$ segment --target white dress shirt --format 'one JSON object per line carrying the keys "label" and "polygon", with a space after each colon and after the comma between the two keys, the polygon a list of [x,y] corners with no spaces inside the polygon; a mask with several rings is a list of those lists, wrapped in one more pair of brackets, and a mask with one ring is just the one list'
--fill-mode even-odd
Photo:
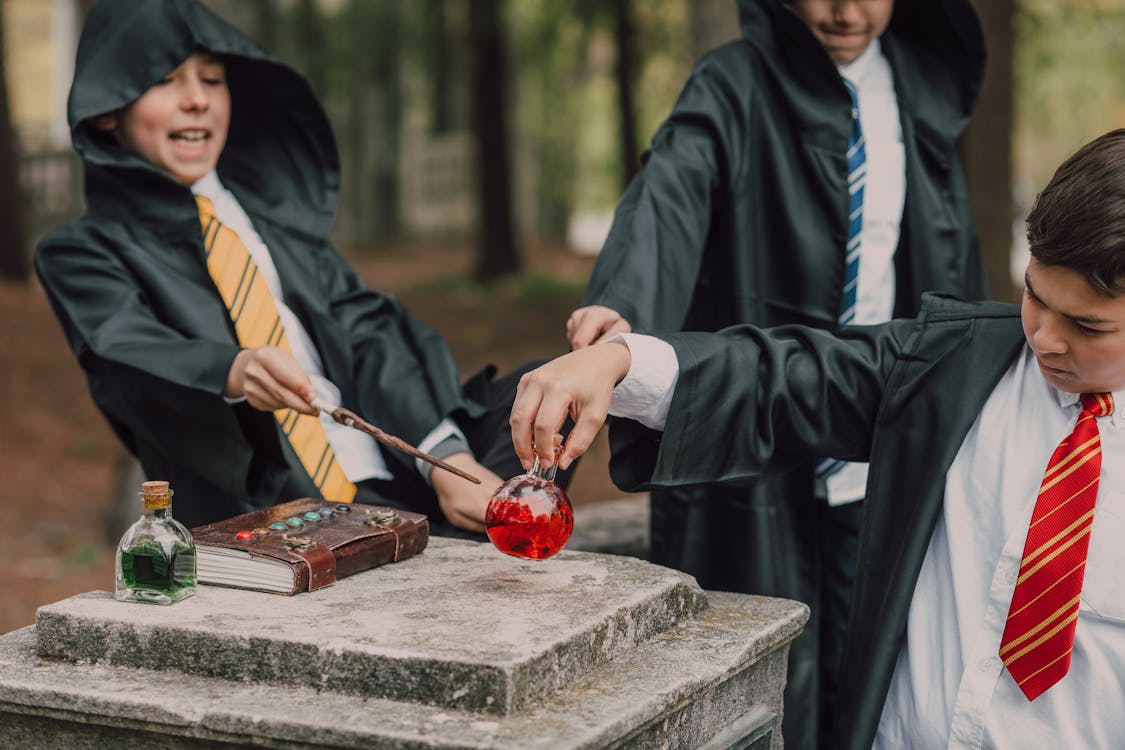
{"label": "white dress shirt", "polygon": [[[841,76],[853,84],[857,91],[859,118],[865,141],[867,176],[865,181],[857,288],[856,312],[853,325],[882,324],[893,317],[896,291],[894,256],[899,241],[901,220],[905,197],[905,156],[900,116],[891,68],[882,53],[879,39],[874,39],[860,56],[847,65],[837,66]],[[827,499],[831,506],[860,500],[864,495],[868,470],[867,463],[850,463],[826,479]]]}
{"label": "white dress shirt", "polygon": [[1065,677],[1030,703],[1000,662],[998,652],[1040,483],[1054,449],[1072,431],[1080,409],[1077,395],[1058,391],[1044,381],[1031,351],[1027,347],[994,389],[947,473],[944,504],[929,544],[910,606],[906,642],[899,656],[874,745],[879,750],[946,748],[1046,749],[1079,748],[1125,748],[1125,459],[1125,392],[1114,392],[1115,414],[1098,419],[1103,458],[1071,665]]}
{"label": "white dress shirt", "polygon": [[[214,170],[190,186],[193,194],[206,196],[213,202],[218,220],[236,233],[252,257],[273,298],[286,333],[293,356],[312,381],[319,399],[330,404],[340,404],[340,389],[325,376],[322,360],[315,345],[299,319],[285,303],[281,282],[269,251],[235,196],[222,185]],[[354,483],[368,479],[390,480],[392,476],[375,440],[362,432],[337,423],[329,416],[322,413],[319,418],[338,462],[347,478]],[[467,443],[457,426],[446,418],[417,446],[424,452],[451,435],[456,435]]]}
{"label": "white dress shirt", "polygon": [[[943,510],[933,531],[909,609],[906,640],[896,665],[873,747],[877,750],[936,750],[940,748],[1018,750],[1125,749],[1125,391],[1114,392],[1115,414],[1098,419],[1103,459],[1071,666],[1065,677],[1030,703],[1000,662],[998,653],[1038,489],[1054,448],[1072,431],[1080,409],[1077,395],[1058,391],[1045,382],[1030,350],[1026,346],[987,400],[946,475]],[[675,351],[665,342],[635,333],[618,337],[631,348],[631,369],[614,391],[609,413],[638,420],[654,429],[663,429],[679,373]]]}

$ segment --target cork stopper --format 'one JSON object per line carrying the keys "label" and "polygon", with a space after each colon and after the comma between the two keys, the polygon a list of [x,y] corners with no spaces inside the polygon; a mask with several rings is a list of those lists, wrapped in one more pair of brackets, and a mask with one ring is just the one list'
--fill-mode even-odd
{"label": "cork stopper", "polygon": [[145,507],[149,509],[157,509],[166,508],[171,505],[171,498],[173,494],[168,481],[160,480],[144,481],[141,486],[141,491],[139,494]]}
{"label": "cork stopper", "polygon": [[561,446],[563,441],[563,437],[560,433],[556,433],[553,438],[553,445],[555,449],[559,449]]}

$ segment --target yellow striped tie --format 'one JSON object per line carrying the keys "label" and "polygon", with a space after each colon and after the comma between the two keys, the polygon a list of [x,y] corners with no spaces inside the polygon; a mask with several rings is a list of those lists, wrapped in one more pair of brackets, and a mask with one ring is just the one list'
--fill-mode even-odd
{"label": "yellow striped tie", "polygon": [[[240,345],[245,348],[272,346],[292,353],[273,298],[249,252],[235,232],[218,221],[211,201],[203,196],[196,196],[204,237],[204,245],[208,269],[230,313]],[[336,459],[323,427],[318,418],[285,408],[274,411],[274,415],[305,469],[325,499],[338,502],[352,502],[357,488],[348,480]]]}

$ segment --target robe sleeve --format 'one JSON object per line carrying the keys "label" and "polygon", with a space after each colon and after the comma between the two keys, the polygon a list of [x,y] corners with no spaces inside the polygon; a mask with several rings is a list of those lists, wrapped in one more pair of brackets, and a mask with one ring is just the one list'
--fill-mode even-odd
{"label": "robe sleeve", "polygon": [[235,414],[221,397],[230,366],[240,349],[218,323],[213,340],[186,335],[176,324],[176,318],[161,319],[157,309],[163,304],[189,302],[179,311],[186,316],[198,316],[201,307],[222,305],[212,290],[171,274],[148,287],[141,287],[120,258],[102,242],[67,242],[42,245],[36,256],[36,271],[73,351],[86,376],[92,397],[124,444],[150,466],[177,466],[207,479],[233,498],[244,495],[250,454]]}
{"label": "robe sleeve", "polygon": [[681,368],[664,432],[651,431],[630,420],[615,420],[610,429],[613,481],[625,491],[702,484],[744,484],[768,472],[782,472],[812,458],[829,456],[849,460],[868,460],[880,405],[896,364],[917,324],[912,320],[898,320],[880,326],[846,328],[839,336],[799,325],[765,329],[743,325],[714,333],[682,333],[664,337],[674,347]]}
{"label": "robe sleeve", "polygon": [[681,92],[671,115],[658,129],[643,168],[633,180],[616,209],[612,227],[589,281],[584,304],[607,306],[621,313],[636,331],[679,331],[691,302],[711,224],[712,206],[726,203],[732,175],[740,173],[749,128],[751,97],[744,89],[749,81],[735,82],[713,57],[707,57],[699,64]]}
{"label": "robe sleeve", "polygon": [[[142,287],[120,258],[103,243],[91,242],[83,245],[55,244],[42,246],[36,256],[37,273],[76,356],[84,368],[94,359],[101,359],[140,370],[179,386],[198,389],[217,396],[223,392],[230,366],[240,350],[228,331],[219,327],[214,338],[190,337],[156,312],[163,305],[180,305],[187,295],[194,294],[190,282],[169,274],[163,291],[157,286]],[[215,306],[222,305],[212,289],[200,289],[196,299],[202,304]]]}
{"label": "robe sleeve", "polygon": [[353,389],[360,411],[371,421],[387,431],[417,445],[445,418],[460,410],[475,414],[478,405],[463,401],[456,363],[442,336],[433,328],[413,318],[393,296],[368,287],[351,266],[333,250],[322,253],[319,265],[323,285],[329,300],[328,313],[344,330],[351,356],[352,372],[349,384],[340,384],[342,389]]}

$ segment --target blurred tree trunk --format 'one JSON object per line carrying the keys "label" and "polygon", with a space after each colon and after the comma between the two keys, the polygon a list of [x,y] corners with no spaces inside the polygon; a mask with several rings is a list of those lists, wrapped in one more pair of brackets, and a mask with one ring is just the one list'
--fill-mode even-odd
{"label": "blurred tree trunk", "polygon": [[689,5],[691,38],[694,57],[698,58],[708,51],[740,36],[739,20],[736,3],[731,0],[693,0]]}
{"label": "blurred tree trunk", "polygon": [[301,67],[317,96],[323,101],[326,93],[325,48],[325,34],[323,20],[318,9],[316,0],[301,0],[298,10],[299,26],[298,41],[301,59]]}
{"label": "blurred tree trunk", "polygon": [[277,54],[278,15],[274,0],[253,0],[255,39],[263,48],[272,53]]}
{"label": "blurred tree trunk", "polygon": [[472,113],[472,129],[477,146],[475,164],[478,207],[478,243],[474,274],[480,280],[490,279],[518,271],[521,265],[514,230],[507,116],[508,75],[500,9],[501,0],[469,0],[470,36],[473,58],[471,79]]}
{"label": "blurred tree trunk", "polygon": [[632,0],[613,0],[613,22],[616,47],[615,76],[617,87],[617,95],[620,118],[620,141],[622,160],[623,189],[627,187],[639,169],[639,155],[636,132],[636,109],[633,95],[637,72],[636,30],[632,14]]}
{"label": "blurred tree trunk", "polygon": [[397,237],[400,233],[398,158],[400,147],[404,97],[401,74],[403,23],[402,0],[381,0],[376,22],[380,28],[370,30],[372,38],[381,40],[374,52],[374,81],[377,87],[375,137],[375,168],[373,177],[375,196],[375,230],[378,236],[384,238]]}
{"label": "blurred tree trunk", "polygon": [[30,275],[30,255],[28,251],[25,218],[25,203],[20,186],[18,152],[15,133],[10,116],[4,60],[5,32],[2,13],[0,13],[0,226],[4,227],[3,240],[0,244],[0,276],[19,281],[27,280]]}
{"label": "blurred tree trunk", "polygon": [[425,7],[426,18],[424,50],[430,86],[430,124],[432,134],[443,134],[452,130],[451,99],[450,41],[447,26],[446,0],[426,0]]}
{"label": "blurred tree trunk", "polygon": [[1010,261],[1014,215],[1012,191],[1013,65],[1014,43],[1013,24],[1017,0],[974,0],[973,4],[979,14],[984,32],[988,62],[982,87],[973,118],[960,144],[962,158],[965,165],[972,210],[978,231],[984,267],[993,299],[1016,301],[1018,290],[1011,280]]}

